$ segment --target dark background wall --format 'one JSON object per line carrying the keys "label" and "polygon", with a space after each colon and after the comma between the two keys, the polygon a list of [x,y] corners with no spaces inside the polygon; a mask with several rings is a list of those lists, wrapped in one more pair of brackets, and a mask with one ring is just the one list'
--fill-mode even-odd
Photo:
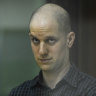
{"label": "dark background wall", "polygon": [[78,44],[79,44],[78,46],[79,56],[78,60],[80,69],[85,72],[86,72],[91,75],[96,77],[96,7],[95,3],[96,5],[96,0],[90,0],[84,1],[86,0],[81,0],[80,5],[79,20],[79,26],[78,24],[79,28],[78,35],[79,36],[78,40],[79,40]]}
{"label": "dark background wall", "polygon": [[94,0],[86,0],[88,1],[82,0],[35,0],[4,0],[0,0],[0,96],[8,96],[8,94],[12,88],[27,80],[31,79],[38,74],[39,70],[34,59],[34,57],[31,49],[30,42],[28,34],[29,30],[28,24],[29,24],[30,17],[32,13],[35,9],[39,7],[43,4],[49,2],[58,4],[63,7],[70,13],[72,25],[72,29],[76,34],[76,38],[75,43],[71,50],[71,59],[76,65],[78,67],[84,72],[85,72],[95,77],[96,77],[96,26],[96,5],[95,7],[96,1]]}
{"label": "dark background wall", "polygon": [[78,67],[78,68],[84,72],[89,74],[95,77],[96,77],[96,0],[86,0],[88,1],[84,0],[47,0],[48,3],[54,3],[59,5],[66,9],[69,13],[71,17],[72,26],[72,30],[76,33],[76,38],[75,43],[72,49],[71,50],[71,57],[72,55],[71,59]]}

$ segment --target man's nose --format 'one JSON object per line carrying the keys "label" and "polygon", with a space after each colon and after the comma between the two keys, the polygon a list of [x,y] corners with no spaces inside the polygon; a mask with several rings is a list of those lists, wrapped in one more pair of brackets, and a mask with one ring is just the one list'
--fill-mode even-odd
{"label": "man's nose", "polygon": [[46,44],[43,42],[40,43],[39,54],[44,56],[47,55],[48,52]]}

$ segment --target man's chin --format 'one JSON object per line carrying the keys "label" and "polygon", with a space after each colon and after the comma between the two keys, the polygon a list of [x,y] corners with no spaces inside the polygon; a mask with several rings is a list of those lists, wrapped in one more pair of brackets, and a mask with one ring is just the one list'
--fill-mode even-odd
{"label": "man's chin", "polygon": [[54,62],[50,62],[44,63],[38,61],[37,64],[40,68],[42,71],[49,71],[53,69]]}
{"label": "man's chin", "polygon": [[48,71],[52,70],[51,66],[49,65],[41,65],[43,66],[39,66],[42,71]]}

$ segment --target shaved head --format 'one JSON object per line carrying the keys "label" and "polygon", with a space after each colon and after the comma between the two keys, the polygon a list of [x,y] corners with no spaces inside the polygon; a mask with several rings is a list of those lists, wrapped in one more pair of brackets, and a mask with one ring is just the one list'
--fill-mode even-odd
{"label": "shaved head", "polygon": [[30,31],[29,35],[30,35],[31,44],[34,55],[37,62],[37,63],[43,71],[48,71],[52,72],[53,71],[60,70],[60,71],[64,69],[69,63],[69,48],[73,45],[75,37],[75,36],[74,32],[70,32],[71,30],[70,24],[69,15],[66,10],[59,6],[55,4],[46,4],[42,6],[37,10],[35,12],[32,16],[30,23]]}
{"label": "shaved head", "polygon": [[[39,23],[41,19],[42,21],[42,19],[45,20],[49,20],[51,22],[53,20],[55,20],[58,24],[58,31],[66,33],[70,32],[71,30],[70,20],[69,15],[67,11],[61,7],[55,4],[49,4],[51,3],[47,4],[46,4],[42,6],[34,12],[31,18],[30,24],[31,26],[31,22],[33,22],[37,20],[38,20]],[[40,20],[37,19],[40,18]]]}

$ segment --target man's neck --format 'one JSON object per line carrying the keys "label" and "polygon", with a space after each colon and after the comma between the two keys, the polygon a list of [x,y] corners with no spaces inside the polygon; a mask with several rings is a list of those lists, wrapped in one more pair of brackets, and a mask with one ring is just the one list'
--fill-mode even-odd
{"label": "man's neck", "polygon": [[70,68],[70,64],[67,64],[65,67],[59,70],[54,70],[56,71],[50,72],[42,71],[44,83],[45,85],[52,89],[55,88],[57,83],[63,79],[66,74],[69,70]]}

